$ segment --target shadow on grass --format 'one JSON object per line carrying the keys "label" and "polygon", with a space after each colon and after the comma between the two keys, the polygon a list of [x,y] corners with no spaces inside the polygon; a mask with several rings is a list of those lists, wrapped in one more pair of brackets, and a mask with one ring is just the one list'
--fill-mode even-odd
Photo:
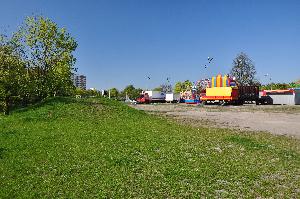
{"label": "shadow on grass", "polygon": [[264,149],[268,148],[268,145],[266,144],[260,143],[253,139],[245,137],[239,136],[231,136],[227,138],[226,139],[226,140],[243,146],[244,147],[248,149]]}
{"label": "shadow on grass", "polygon": [[87,98],[83,98],[65,97],[50,97],[52,98],[47,98],[38,103],[21,108],[17,108],[10,113],[20,113],[35,110],[44,106],[56,106],[59,104],[65,104],[80,103],[81,105],[90,106],[100,106],[98,105],[107,106],[113,108],[121,109],[128,108],[128,106],[124,104],[117,101],[108,99],[103,97]]}
{"label": "shadow on grass", "polygon": [[67,97],[50,97],[52,98],[47,98],[43,100],[42,101],[32,105],[30,105],[26,107],[22,108],[18,108],[12,111],[11,113],[20,113],[29,111],[34,110],[35,110],[46,105],[51,106],[53,106],[60,103],[66,104],[75,103],[79,101],[75,98]]}

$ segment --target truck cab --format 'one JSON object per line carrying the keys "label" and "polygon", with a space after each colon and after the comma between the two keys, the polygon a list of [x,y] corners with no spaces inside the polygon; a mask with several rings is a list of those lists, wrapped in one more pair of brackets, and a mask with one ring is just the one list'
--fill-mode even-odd
{"label": "truck cab", "polygon": [[150,98],[148,94],[149,93],[143,93],[136,99],[137,103],[150,103]]}

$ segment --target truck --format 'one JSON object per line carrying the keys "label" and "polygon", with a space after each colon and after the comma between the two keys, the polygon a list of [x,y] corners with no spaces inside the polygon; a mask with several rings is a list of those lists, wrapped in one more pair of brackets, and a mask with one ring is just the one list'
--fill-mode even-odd
{"label": "truck", "polygon": [[258,105],[261,101],[259,95],[259,86],[241,86],[237,85],[235,81],[231,78],[226,75],[223,77],[220,75],[215,76],[217,77],[212,77],[212,79],[210,85],[206,88],[205,93],[201,95],[201,100],[204,104],[209,102],[225,104],[225,103],[236,104],[243,104],[247,102],[251,102],[255,101]]}
{"label": "truck", "polygon": [[279,104],[284,105],[282,104],[293,105],[299,105],[300,103],[300,89],[294,88],[289,88],[291,89],[279,90],[266,90],[260,91],[260,96],[261,104]]}
{"label": "truck", "polygon": [[180,102],[180,94],[178,93],[167,93],[166,96],[165,100],[167,101],[165,102],[171,102],[169,103],[176,102]]}
{"label": "truck", "polygon": [[166,94],[165,92],[157,91],[143,91],[137,99],[136,98],[137,103],[148,103],[165,102],[166,100]]}

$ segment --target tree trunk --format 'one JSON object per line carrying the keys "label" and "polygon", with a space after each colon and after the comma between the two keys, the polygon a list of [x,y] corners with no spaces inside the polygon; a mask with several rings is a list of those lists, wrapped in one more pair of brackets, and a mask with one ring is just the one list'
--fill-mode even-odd
{"label": "tree trunk", "polygon": [[4,113],[5,115],[9,115],[10,111],[10,98],[8,97],[5,98]]}

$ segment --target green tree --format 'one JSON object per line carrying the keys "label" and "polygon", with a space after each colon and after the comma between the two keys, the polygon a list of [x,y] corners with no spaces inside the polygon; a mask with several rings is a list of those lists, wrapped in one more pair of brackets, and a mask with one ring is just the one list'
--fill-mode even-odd
{"label": "green tree", "polygon": [[163,89],[162,86],[160,86],[155,88],[154,87],[153,91],[158,91],[162,92]]}
{"label": "green tree", "polygon": [[236,78],[237,82],[241,85],[252,85],[257,84],[257,80],[255,79],[256,71],[255,66],[253,62],[245,53],[241,52],[241,53],[237,55],[237,56],[233,61],[233,67],[231,70],[230,74],[234,77]]}
{"label": "green tree", "polygon": [[300,79],[292,83],[290,83],[290,88],[300,88]]}
{"label": "green tree", "polygon": [[35,94],[41,99],[48,96],[64,95],[69,94],[73,91],[74,88],[72,82],[71,77],[76,59],[73,55],[73,53],[78,45],[72,36],[63,28],[59,28],[58,25],[49,19],[41,16],[36,17],[27,17],[24,24],[20,28],[14,35],[12,39],[13,43],[24,53],[23,57],[25,57],[27,61],[26,62],[30,72],[32,82],[33,82]]}
{"label": "green tree", "polygon": [[117,88],[111,88],[110,90],[110,94],[111,98],[113,98],[117,99],[119,96],[119,92]]}
{"label": "green tree", "polygon": [[135,87],[133,85],[130,85],[126,86],[122,92],[122,97],[125,99],[126,94],[130,99],[134,99],[135,91]]}
{"label": "green tree", "polygon": [[191,90],[191,89],[193,85],[191,81],[190,80],[186,80],[183,82],[182,89],[185,90]]}
{"label": "green tree", "polygon": [[80,88],[76,88],[74,91],[75,96],[76,95],[85,96],[86,95],[85,90],[84,90]]}
{"label": "green tree", "polygon": [[139,97],[143,90],[144,89],[138,88],[137,87],[134,91],[132,100],[133,99],[135,99]]}
{"label": "green tree", "polygon": [[262,85],[260,88],[263,90],[277,90],[275,89],[284,90],[290,88],[297,88],[297,84],[293,83],[288,83],[290,84],[284,83],[269,83],[271,84]]}
{"label": "green tree", "polygon": [[123,100],[126,98],[126,94],[130,99],[134,99],[138,98],[143,90],[139,88],[136,89],[133,85],[128,85],[128,87],[127,85],[121,93],[120,96]]}
{"label": "green tree", "polygon": [[183,83],[179,82],[178,81],[175,85],[174,89],[174,93],[179,93],[183,91],[182,87],[183,89]]}
{"label": "green tree", "polygon": [[18,54],[15,53],[12,46],[6,41],[4,41],[4,37],[1,37],[0,50],[0,106],[5,114],[9,114],[11,108],[13,104],[14,104],[21,99],[22,91],[23,86],[25,82],[25,66]]}

